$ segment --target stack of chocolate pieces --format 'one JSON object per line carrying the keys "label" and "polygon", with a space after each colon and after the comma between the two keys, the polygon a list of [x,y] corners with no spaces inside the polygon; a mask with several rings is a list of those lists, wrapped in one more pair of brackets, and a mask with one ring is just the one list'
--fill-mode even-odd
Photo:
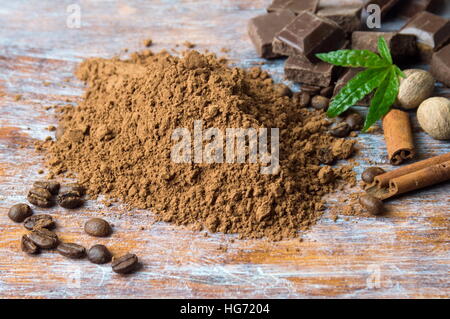
{"label": "stack of chocolate pieces", "polygon": [[[349,48],[377,52],[377,43],[380,36],[385,38],[391,50],[395,63],[402,65],[409,62],[417,62],[418,57],[430,64],[434,53],[433,66],[435,76],[444,83],[450,82],[449,67],[450,47],[444,47],[450,40],[450,20],[424,10],[435,10],[438,0],[281,0],[274,0],[267,9],[268,13],[251,19],[249,23],[249,35],[260,57],[269,59],[288,56],[285,65],[285,78],[309,87],[324,88],[335,87],[335,94],[359,71],[354,69],[344,70],[317,59],[316,54]],[[399,32],[375,32],[365,30],[368,5],[379,5],[383,17],[397,15],[411,18]]]}

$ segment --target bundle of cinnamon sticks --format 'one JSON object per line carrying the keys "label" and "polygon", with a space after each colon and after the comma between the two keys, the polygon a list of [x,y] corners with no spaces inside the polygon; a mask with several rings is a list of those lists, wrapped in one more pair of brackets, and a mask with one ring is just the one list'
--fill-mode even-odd
{"label": "bundle of cinnamon sticks", "polygon": [[450,153],[438,156],[411,164],[383,174],[376,176],[373,183],[366,188],[367,193],[381,200],[383,200],[402,194],[412,191],[421,189],[430,186],[450,180]]}

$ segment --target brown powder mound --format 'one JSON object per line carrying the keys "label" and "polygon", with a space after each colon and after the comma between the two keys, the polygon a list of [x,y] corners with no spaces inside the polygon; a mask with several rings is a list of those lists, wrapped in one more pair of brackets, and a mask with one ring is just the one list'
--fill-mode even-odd
{"label": "brown powder mound", "polygon": [[[306,229],[317,220],[324,208],[322,196],[336,189],[343,179],[353,180],[350,166],[322,168],[321,164],[331,164],[340,159],[348,158],[352,152],[354,141],[335,138],[326,133],[329,124],[322,111],[312,111],[299,107],[295,97],[280,96],[267,73],[255,68],[248,70],[228,67],[225,61],[218,59],[212,54],[204,55],[192,50],[182,58],[174,57],[164,52],[157,54],[147,51],[143,54],[134,54],[130,60],[108,59],[89,59],[79,66],[76,75],[88,85],[83,102],[76,107],[65,107],[60,110],[60,128],[57,141],[47,141],[42,145],[48,150],[47,165],[54,174],[63,175],[72,171],[93,197],[103,193],[108,199],[118,199],[133,207],[151,209],[160,220],[181,225],[192,225],[197,229],[205,228],[212,232],[237,233],[243,238],[267,237],[274,240],[296,236],[298,231]],[[174,163],[170,157],[172,148],[176,142],[171,139],[173,131],[178,128],[188,128],[192,133],[195,120],[203,120],[203,130],[214,126],[224,132],[228,128],[280,128],[280,168],[277,174],[260,174],[260,163],[188,163]]]}

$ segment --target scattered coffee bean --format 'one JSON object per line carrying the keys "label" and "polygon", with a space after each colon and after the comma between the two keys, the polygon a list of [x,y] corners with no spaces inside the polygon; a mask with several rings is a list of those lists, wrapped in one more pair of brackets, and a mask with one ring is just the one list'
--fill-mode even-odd
{"label": "scattered coffee bean", "polygon": [[63,185],[60,190],[60,193],[70,193],[76,196],[77,196],[81,197],[85,195],[85,188],[79,184],[77,183],[68,183],[70,184]]}
{"label": "scattered coffee bean", "polygon": [[57,235],[53,232],[44,228],[39,228],[41,229],[36,229],[30,232],[28,236],[29,238],[34,244],[43,249],[51,249],[56,247],[58,243],[58,239]]}
{"label": "scattered coffee bean", "polygon": [[287,85],[283,84],[278,84],[276,87],[277,94],[281,97],[288,96],[288,97],[292,97],[293,94],[291,90]]}
{"label": "scattered coffee bean", "polygon": [[298,92],[294,93],[294,98],[300,107],[303,108],[308,107],[310,103],[311,99],[309,93],[305,92]]}
{"label": "scattered coffee bean", "polygon": [[85,232],[90,235],[92,236],[99,237],[105,237],[109,235],[112,231],[110,224],[106,221],[102,219],[98,218],[93,218],[86,222],[86,223],[84,227]]}
{"label": "scattered coffee bean", "polygon": [[31,241],[27,235],[23,235],[21,241],[21,250],[24,252],[28,254],[35,254],[39,253],[40,250],[38,246],[32,241]]}
{"label": "scattered coffee bean", "polygon": [[121,274],[126,274],[132,272],[137,269],[138,263],[138,257],[134,254],[127,254],[119,258],[113,260],[112,264],[112,268],[114,272]]}
{"label": "scattered coffee bean", "polygon": [[374,178],[377,176],[382,174],[386,171],[379,167],[370,167],[366,169],[365,169],[363,173],[361,174],[361,178],[364,182],[368,184],[372,184],[374,182]]}
{"label": "scattered coffee bean", "polygon": [[314,96],[311,101],[311,106],[316,109],[319,110],[324,110],[328,108],[329,104],[329,99],[323,96],[317,95],[318,96]]}
{"label": "scattered coffee bean", "polygon": [[69,209],[75,209],[80,207],[83,205],[84,201],[82,198],[74,196],[66,195],[68,194],[62,194],[64,195],[59,195],[58,199],[58,203],[61,207]]}
{"label": "scattered coffee bean", "polygon": [[359,113],[355,112],[352,112],[345,117],[345,121],[349,126],[352,131],[358,130],[362,129],[364,123],[364,119],[363,118]]}
{"label": "scattered coffee bean", "polygon": [[77,184],[71,184],[61,187],[59,196],[58,197],[58,203],[61,207],[69,209],[74,209],[79,207],[83,205],[84,201],[82,197],[84,194],[84,188],[81,186]]}
{"label": "scattered coffee bean", "polygon": [[29,192],[27,198],[30,203],[36,206],[46,208],[51,207],[53,204],[52,199],[52,195],[47,189],[39,187],[33,187]]}
{"label": "scattered coffee bean", "polygon": [[60,243],[57,248],[57,252],[63,256],[74,259],[79,259],[85,257],[86,253],[86,251],[84,247],[80,245],[73,243]]}
{"label": "scattered coffee bean", "polygon": [[105,245],[94,245],[88,250],[87,255],[88,260],[95,264],[104,264],[110,262],[112,258],[112,255]]}
{"label": "scattered coffee bean", "polygon": [[383,213],[384,211],[384,205],[382,201],[370,195],[364,195],[359,198],[360,205],[361,204],[370,214],[375,215],[379,215]]}
{"label": "scattered coffee bean", "polygon": [[40,214],[38,215],[34,215],[29,217],[24,220],[24,227],[29,230],[32,230],[42,228],[50,229],[54,227],[55,224],[53,219],[50,215],[44,214]]}
{"label": "scattered coffee bean", "polygon": [[321,88],[316,86],[308,85],[302,85],[301,87],[301,91],[304,92],[306,92],[312,95],[318,94],[320,92]]}
{"label": "scattered coffee bean", "polygon": [[57,195],[58,193],[60,188],[60,184],[58,182],[50,181],[36,181],[35,183],[34,181],[33,187],[39,188],[43,188],[47,190],[53,195]]}
{"label": "scattered coffee bean", "polygon": [[333,94],[334,90],[334,86],[330,86],[325,88],[324,88],[320,90],[320,95],[328,98],[331,98]]}
{"label": "scattered coffee bean", "polygon": [[12,221],[19,223],[23,222],[27,217],[31,216],[33,212],[32,211],[29,205],[22,203],[13,206],[9,209],[8,216]]}
{"label": "scattered coffee bean", "polygon": [[336,137],[347,137],[351,130],[350,127],[347,122],[334,122],[329,129],[330,134]]}

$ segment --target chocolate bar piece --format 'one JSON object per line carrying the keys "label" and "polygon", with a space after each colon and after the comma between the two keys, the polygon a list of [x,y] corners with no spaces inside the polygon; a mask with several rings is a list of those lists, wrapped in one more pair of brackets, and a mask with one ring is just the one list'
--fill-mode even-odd
{"label": "chocolate bar piece", "polygon": [[394,7],[399,1],[400,0],[370,0],[366,2],[366,9],[367,9],[369,5],[373,5],[374,4],[379,6],[381,10],[381,17],[384,18]]}
{"label": "chocolate bar piece", "polygon": [[362,25],[361,16],[362,7],[361,3],[356,5],[350,5],[332,6],[321,8],[316,14],[321,17],[327,18],[337,23],[345,32],[350,33],[361,29],[361,23]]}
{"label": "chocolate bar piece", "polygon": [[301,13],[303,11],[309,11],[315,13],[319,4],[319,0],[273,0],[272,4],[267,8],[268,12],[280,11],[285,10],[289,10],[297,14]]}
{"label": "chocolate bar piece", "polygon": [[328,7],[348,6],[358,5],[362,6],[365,4],[366,0],[320,0],[319,3],[319,10]]}
{"label": "chocolate bar piece", "polygon": [[[336,96],[345,85],[354,77],[360,72],[366,70],[363,68],[348,68],[341,76],[337,81],[335,87],[334,91],[333,96]],[[368,106],[373,95],[373,93],[371,93],[356,104],[357,105],[364,106]]]}
{"label": "chocolate bar piece", "polygon": [[442,4],[442,0],[403,0],[398,6],[397,4],[398,10],[398,14],[403,17],[407,17],[409,18],[423,11],[436,12]]}
{"label": "chocolate bar piece", "polygon": [[444,84],[448,87],[450,87],[450,44],[449,44],[433,54],[432,58],[431,67],[431,72],[436,79],[440,82]]}
{"label": "chocolate bar piece", "polygon": [[260,57],[269,59],[279,57],[280,55],[273,52],[272,47],[272,42],[275,35],[281,30],[291,21],[296,17],[291,11],[281,11],[266,14],[255,17],[250,20],[248,26],[248,33]]}
{"label": "chocolate bar piece", "polygon": [[304,56],[313,63],[319,61],[315,56],[316,53],[320,53],[332,51],[338,49],[346,42],[346,35],[343,29],[334,22],[328,19],[320,17],[307,11],[303,11],[291,22],[275,36],[273,44],[273,49],[275,53],[291,56],[298,55]]}
{"label": "chocolate bar piece", "polygon": [[359,50],[369,50],[378,53],[378,41],[379,37],[383,37],[388,44],[394,59],[399,62],[405,62],[404,59],[415,58],[417,55],[417,49],[416,36],[407,34],[399,34],[395,32],[373,32],[363,31],[361,32],[354,32],[352,35],[352,49]]}
{"label": "chocolate bar piece", "polygon": [[408,22],[400,31],[401,34],[412,34],[417,36],[419,52],[422,58],[425,62],[429,62],[434,51],[438,50],[450,40],[450,22],[449,20],[434,14],[424,11],[411,18]]}
{"label": "chocolate bar piece", "polygon": [[310,85],[322,87],[327,87],[331,85],[336,79],[340,72],[340,68],[325,62],[321,62],[313,64],[303,57],[301,56],[291,56],[286,60],[284,69],[286,78],[295,82]]}

